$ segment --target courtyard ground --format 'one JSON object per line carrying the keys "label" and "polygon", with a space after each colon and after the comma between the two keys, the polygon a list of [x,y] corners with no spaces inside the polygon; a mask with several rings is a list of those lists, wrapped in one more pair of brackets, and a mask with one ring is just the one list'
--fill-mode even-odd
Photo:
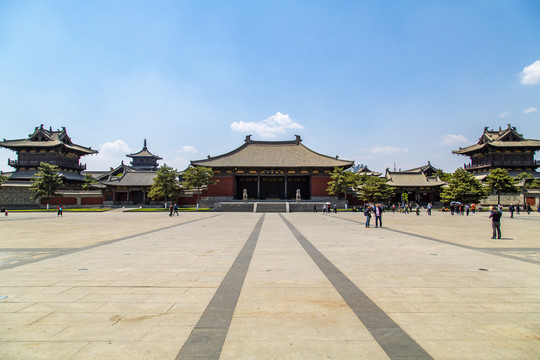
{"label": "courtyard ground", "polygon": [[101,213],[64,213],[63,218],[51,213],[12,213],[0,219],[0,359],[362,359],[540,359],[540,215],[523,213],[511,220],[506,212],[502,220],[503,239],[491,240],[491,224],[487,213],[459,216],[436,212],[432,216],[385,213],[382,228],[365,228],[362,213],[321,214],[303,213],[275,214],[193,212],[170,218],[167,213],[125,213],[117,210]]}

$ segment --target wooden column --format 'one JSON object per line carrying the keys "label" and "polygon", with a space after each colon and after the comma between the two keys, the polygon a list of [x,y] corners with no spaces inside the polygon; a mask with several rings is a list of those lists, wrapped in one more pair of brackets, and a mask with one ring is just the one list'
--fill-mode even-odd
{"label": "wooden column", "polygon": [[260,192],[261,180],[260,173],[257,177],[257,199],[260,199]]}

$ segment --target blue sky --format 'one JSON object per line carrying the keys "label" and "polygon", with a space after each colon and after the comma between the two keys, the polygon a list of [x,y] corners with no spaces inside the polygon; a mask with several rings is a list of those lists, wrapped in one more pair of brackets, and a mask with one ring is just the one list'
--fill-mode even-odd
{"label": "blue sky", "polygon": [[[540,2],[535,0],[435,1],[166,1],[46,1],[0,0],[0,138],[12,139],[25,138],[39,124],[55,129],[65,126],[73,142],[99,150],[100,154],[82,158],[90,170],[107,169],[129,161],[125,154],[139,151],[146,137],[150,151],[164,158],[161,162],[182,170],[193,160],[225,153],[241,145],[246,134],[257,140],[291,140],[299,133],[305,145],[318,152],[368,165],[372,169],[383,172],[386,167],[408,169],[428,163],[450,172],[469,160],[452,154],[450,150],[476,143],[485,126],[493,129],[510,123],[527,138],[540,139]],[[16,152],[0,149],[0,170],[11,171],[6,159],[16,159]]]}

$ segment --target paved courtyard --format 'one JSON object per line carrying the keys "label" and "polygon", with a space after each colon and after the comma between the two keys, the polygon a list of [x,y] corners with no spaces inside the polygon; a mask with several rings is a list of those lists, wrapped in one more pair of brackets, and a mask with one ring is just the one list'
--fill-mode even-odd
{"label": "paved courtyard", "polygon": [[52,213],[14,213],[0,219],[0,359],[298,359],[540,359],[540,214],[522,214],[511,220],[506,213],[502,220],[503,239],[492,241],[490,220],[485,212],[465,217],[436,212],[431,217],[388,213],[383,217],[383,228],[365,228],[362,213],[317,214],[309,213],[269,214],[204,212],[187,213],[171,218],[165,213],[132,213],[113,211],[101,213],[65,213],[61,219]]}

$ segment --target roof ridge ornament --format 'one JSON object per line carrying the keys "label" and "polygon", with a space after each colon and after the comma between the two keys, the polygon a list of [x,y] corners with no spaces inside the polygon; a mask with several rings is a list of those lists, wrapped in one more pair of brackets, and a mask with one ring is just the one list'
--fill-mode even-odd
{"label": "roof ridge ornament", "polygon": [[251,135],[246,135],[245,142],[248,143],[252,141],[251,138],[252,135],[250,134]]}
{"label": "roof ridge ornament", "polygon": [[295,138],[297,139],[295,139],[298,144],[302,142],[301,136],[299,135],[295,135]]}

